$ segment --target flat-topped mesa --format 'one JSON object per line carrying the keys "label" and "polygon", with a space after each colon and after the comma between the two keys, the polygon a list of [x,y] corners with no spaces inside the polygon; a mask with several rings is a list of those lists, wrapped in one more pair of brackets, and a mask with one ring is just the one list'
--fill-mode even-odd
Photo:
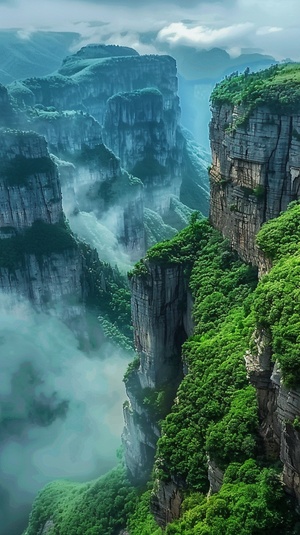
{"label": "flat-topped mesa", "polygon": [[81,99],[87,110],[92,115],[103,125],[106,108],[106,102],[111,96],[123,92],[130,92],[140,89],[155,87],[160,90],[164,97],[164,108],[169,109],[175,104],[179,110],[179,100],[177,95],[178,85],[176,63],[174,59],[169,56],[147,55],[130,55],[126,56],[117,56],[95,59],[77,60],[63,65],[59,71],[61,75],[70,77],[74,83],[79,83]]}
{"label": "flat-topped mesa", "polygon": [[[178,138],[178,110],[175,100],[167,111],[164,107],[164,99],[161,92],[153,88],[148,88],[128,93],[120,93],[108,99],[104,127],[104,139],[107,144],[119,157],[123,166],[130,172],[142,180],[146,188],[145,197],[145,205],[161,213],[168,209],[170,204],[170,195],[179,196],[181,182],[182,146]],[[162,197],[161,188],[165,189]]]}
{"label": "flat-topped mesa", "polygon": [[62,218],[62,201],[57,169],[49,155],[45,139],[33,132],[23,132],[7,130],[0,130],[0,234],[8,236],[12,230],[20,231],[28,228],[37,220],[50,224],[58,223]]}
{"label": "flat-topped mesa", "polygon": [[68,67],[72,69],[74,66],[74,61],[83,61],[89,59],[98,59],[111,57],[118,56],[139,56],[139,53],[134,49],[129,47],[117,45],[94,44],[90,44],[82,48],[72,55],[65,58],[62,63],[64,70]]}
{"label": "flat-topped mesa", "polygon": [[264,272],[264,260],[255,243],[255,237],[263,222],[278,216],[281,211],[285,210],[289,202],[300,197],[300,100],[297,94],[300,84],[300,65],[275,66],[266,71],[230,77],[217,85],[212,95],[212,118],[210,126],[210,137],[212,153],[210,218],[214,226],[221,231],[244,260],[260,266]]}
{"label": "flat-topped mesa", "polygon": [[148,87],[154,87],[160,90],[164,98],[164,106],[166,110],[176,106],[179,111],[179,100],[177,94],[178,85],[176,63],[174,59],[169,56],[146,55],[142,56],[136,55],[83,58],[78,53],[73,56],[68,57],[57,74],[42,78],[30,78],[19,82],[15,82],[8,87],[9,91],[20,104],[24,103],[31,106],[38,104],[48,107],[53,106],[58,110],[82,109],[88,112],[103,125],[106,108],[106,101],[113,95],[122,92],[129,92]]}

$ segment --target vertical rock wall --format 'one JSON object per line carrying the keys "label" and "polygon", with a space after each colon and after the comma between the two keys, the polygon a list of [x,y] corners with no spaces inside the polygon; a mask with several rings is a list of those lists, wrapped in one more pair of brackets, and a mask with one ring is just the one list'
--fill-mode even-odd
{"label": "vertical rock wall", "polygon": [[173,265],[167,266],[147,262],[145,266],[146,272],[140,275],[136,273],[131,280],[132,296],[132,315],[137,355],[136,365],[127,377],[126,386],[129,401],[124,408],[125,427],[123,435],[126,463],[133,479],[137,481],[144,481],[148,478],[153,465],[156,443],[159,437],[158,416],[151,402],[151,394],[168,389],[171,403],[178,385],[183,376],[183,368],[181,358],[181,345],[190,334],[191,324],[186,321],[190,312],[187,293],[187,286],[182,266]]}
{"label": "vertical rock wall", "polygon": [[82,330],[79,323],[83,323],[84,314],[82,277],[83,271],[83,260],[75,241],[69,240],[67,248],[58,253],[44,254],[32,254],[29,250],[35,247],[35,243],[24,243],[24,251],[13,260],[12,253],[5,253],[8,244],[18,236],[22,240],[37,240],[34,234],[24,237],[35,222],[43,223],[49,226],[48,239],[51,240],[51,225],[63,225],[63,217],[61,193],[57,169],[49,155],[45,139],[33,132],[0,131],[0,237],[4,244],[0,256],[0,291],[14,295],[17,298],[28,298],[38,310],[53,311],[78,333]]}
{"label": "vertical rock wall", "polygon": [[300,198],[300,115],[283,116],[272,113],[265,107],[257,107],[241,125],[245,112],[242,106],[236,107],[224,104],[213,108],[210,129],[211,148],[212,152],[210,217],[212,224],[228,238],[243,260],[258,265],[264,261],[255,243],[255,236],[264,222],[279,215],[291,201]]}
{"label": "vertical rock wall", "polygon": [[[256,235],[263,223],[278,216],[292,200],[300,199],[300,114],[280,115],[272,112],[266,107],[260,106],[253,110],[245,121],[245,111],[242,106],[234,107],[228,104],[213,107],[210,134],[212,153],[210,218],[214,226],[221,231],[244,261],[257,265],[261,274],[265,273],[272,267],[270,262],[256,246]],[[287,390],[282,383],[280,372],[272,362],[271,341],[271,333],[257,332],[255,336],[256,354],[246,354],[246,364],[251,383],[256,387],[261,424],[260,429],[266,454],[271,459],[280,458],[283,464],[283,479],[287,489],[300,500],[300,457],[299,452],[300,432],[293,422],[300,414],[300,395],[298,391]]]}

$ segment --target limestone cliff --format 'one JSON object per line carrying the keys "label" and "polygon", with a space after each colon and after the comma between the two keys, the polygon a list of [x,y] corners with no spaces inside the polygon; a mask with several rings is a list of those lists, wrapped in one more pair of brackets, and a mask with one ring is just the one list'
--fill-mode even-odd
{"label": "limestone cliff", "polygon": [[83,313],[83,289],[82,285],[83,259],[78,250],[77,244],[68,231],[63,220],[62,201],[57,169],[49,155],[45,139],[33,132],[6,131],[2,130],[0,136],[0,152],[1,156],[0,183],[1,198],[0,243],[0,290],[17,296],[29,298],[38,310],[56,309],[56,313],[78,332]]}
{"label": "limestone cliff", "polygon": [[62,202],[57,170],[49,156],[45,139],[34,133],[1,130],[0,135],[0,188],[1,192],[0,201],[0,218],[1,234],[9,234],[15,230],[21,230],[31,226],[34,221],[39,220],[49,224],[59,223],[62,216]]}
{"label": "limestone cliff", "polygon": [[300,413],[300,390],[287,389],[283,384],[280,371],[277,365],[272,362],[271,345],[271,336],[269,332],[257,331],[254,338],[256,349],[255,354],[248,352],[245,357],[246,366],[250,381],[256,387],[260,416],[260,432],[264,442],[265,451],[268,458],[272,460],[280,459],[283,464],[283,481],[288,492],[294,495],[300,502],[300,460],[299,453],[300,435],[299,428],[292,423],[298,420]]}
{"label": "limestone cliff", "polygon": [[[42,78],[31,78],[11,84],[8,88],[10,93],[21,103],[32,106],[39,104],[47,107],[52,106],[61,111],[66,110],[80,109],[88,112],[103,125],[106,108],[106,102],[111,96],[121,92],[128,92],[149,87],[154,87],[160,90],[164,97],[164,109],[170,109],[175,105],[179,108],[177,93],[177,87],[176,64],[174,59],[168,56],[157,56],[151,55],[139,56],[133,49],[130,55],[115,55],[112,51],[113,47],[106,47],[98,46],[84,48],[73,56],[67,58],[57,74]],[[108,49],[105,54],[103,58],[103,48]]]}
{"label": "limestone cliff", "polygon": [[15,125],[17,121],[17,117],[7,90],[1,83],[0,86],[0,127],[11,127]]}
{"label": "limestone cliff", "polygon": [[284,115],[275,112],[265,105],[259,105],[245,118],[245,105],[213,104],[210,130],[211,148],[212,152],[210,217],[214,226],[219,229],[246,262],[250,262],[256,265],[263,261],[255,243],[255,236],[264,222],[278,216],[280,212],[285,210],[289,202],[300,197],[300,145],[298,133],[300,129],[300,115],[295,113]]}
{"label": "limestone cliff", "polygon": [[[271,259],[266,257],[256,244],[256,236],[263,223],[278,216],[291,201],[300,199],[300,103],[293,95],[293,83],[297,89],[297,80],[287,83],[294,66],[290,69],[274,67],[263,76],[258,73],[247,79],[247,75],[227,79],[218,86],[212,96],[212,118],[210,126],[210,134],[212,154],[210,219],[214,226],[220,230],[243,259],[257,266],[261,275],[269,271],[273,265]],[[254,351],[246,353],[246,365],[251,383],[256,387],[260,414],[260,431],[267,456],[272,459],[280,458],[283,464],[283,479],[288,491],[300,499],[300,479],[299,432],[297,426],[291,425],[300,415],[300,400],[297,388],[288,390],[283,384],[279,367],[272,360],[272,338],[270,332],[259,328],[254,336]],[[286,76],[284,96],[280,76]],[[256,84],[256,93],[251,93],[251,85]],[[266,78],[271,85],[264,89]]]}
{"label": "limestone cliff", "polygon": [[174,194],[179,196],[181,181],[182,148],[183,144],[178,129],[178,104],[176,99],[171,102],[171,106],[164,110],[164,99],[162,93],[156,89],[145,89],[134,92],[117,94],[108,100],[104,126],[104,139],[107,144],[121,160],[122,165],[134,175],[142,179],[145,186],[145,204],[160,213],[167,211],[170,205],[170,195]]}
{"label": "limestone cliff", "polygon": [[91,149],[102,142],[102,129],[99,123],[92,117],[88,114],[80,111],[62,111],[60,112],[49,109],[33,108],[29,114],[30,124],[31,128],[45,137],[48,143],[49,150],[56,155],[64,158],[82,150],[86,145]]}
{"label": "limestone cliff", "polygon": [[[140,56],[132,49],[122,47],[91,45],[68,57],[57,74],[42,78],[33,78],[11,84],[7,89],[23,111],[25,123],[46,137],[51,151],[62,160],[69,161],[74,165],[73,172],[68,173],[68,193],[73,192],[73,206],[82,210],[97,212],[97,216],[101,218],[107,210],[114,206],[114,210],[120,212],[117,234],[120,243],[124,244],[132,259],[136,260],[145,253],[145,240],[144,205],[161,214],[166,214],[170,208],[171,195],[179,197],[182,178],[182,163],[184,140],[179,128],[180,111],[177,90],[177,76],[175,60],[168,56]],[[127,188],[123,167],[129,175],[138,176],[144,183],[144,188]],[[90,151],[103,146],[103,141],[120,160],[111,154],[109,166],[107,160],[107,151],[93,155]],[[111,203],[110,191],[116,189],[116,183],[119,187],[118,202]]]}
{"label": "limestone cliff", "polygon": [[[132,299],[132,317],[135,336],[135,345],[137,353],[137,358],[132,368],[126,376],[126,389],[129,401],[124,407],[125,428],[123,435],[126,463],[132,478],[136,481],[145,481],[149,475],[153,465],[156,443],[160,435],[158,422],[169,409],[174,397],[178,385],[183,375],[183,365],[181,359],[181,345],[192,332],[191,317],[191,305],[182,266],[160,264],[147,261],[143,264],[141,272],[136,268],[131,279]],[[163,401],[161,396],[164,391],[167,395]]]}

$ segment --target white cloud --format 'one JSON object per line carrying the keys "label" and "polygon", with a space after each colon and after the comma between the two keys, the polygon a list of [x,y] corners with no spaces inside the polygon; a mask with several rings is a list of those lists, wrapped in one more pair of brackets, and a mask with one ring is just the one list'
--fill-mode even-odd
{"label": "white cloud", "polygon": [[247,36],[253,32],[254,27],[253,23],[245,23],[222,27],[220,28],[215,28],[199,25],[191,27],[180,21],[179,23],[173,23],[160,31],[157,38],[161,41],[166,41],[172,45],[176,45],[183,44],[191,46],[195,46],[201,48],[207,48],[218,47],[227,48],[233,46],[236,41]]}
{"label": "white cloud", "polygon": [[[300,0],[263,0],[220,0],[216,2],[208,2],[193,0],[184,4],[175,0],[149,0],[145,3],[117,0],[109,2],[108,0],[89,1],[79,0],[19,0],[4,3],[0,1],[0,28],[20,28],[23,32],[20,37],[27,38],[34,29],[52,29],[58,31],[74,31],[82,34],[82,44],[101,42],[120,44],[134,47],[141,53],[155,53],[154,44],[141,42],[140,35],[145,32],[159,32],[159,47],[178,44],[195,46],[201,48],[223,47],[232,54],[236,55],[243,48],[253,48],[280,58],[288,56],[300,59],[300,52],[298,45],[300,10]],[[193,25],[185,23],[186,19],[196,21]]]}
{"label": "white cloud", "polygon": [[256,32],[257,35],[266,35],[271,33],[275,33],[283,31],[283,28],[279,27],[270,27],[266,26],[268,27],[263,27],[259,28]]}

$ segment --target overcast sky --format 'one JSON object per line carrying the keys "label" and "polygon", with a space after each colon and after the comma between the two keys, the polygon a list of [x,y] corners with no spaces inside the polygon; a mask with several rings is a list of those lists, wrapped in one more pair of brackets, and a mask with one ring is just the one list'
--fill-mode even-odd
{"label": "overcast sky", "polygon": [[[181,44],[189,45],[202,49],[221,47],[234,56],[238,55],[242,49],[251,49],[272,55],[279,59],[289,57],[300,60],[299,30],[300,22],[300,0],[211,0],[207,2],[203,0],[127,0],[127,2],[118,0],[40,0],[0,0],[0,28],[20,28],[24,31],[20,34],[26,39],[34,29],[48,29],[77,31],[82,34],[84,44],[101,41],[136,47],[142,53],[155,52],[156,43],[161,50],[166,44],[172,48]],[[149,32],[154,32],[155,39],[151,41]],[[141,39],[142,33],[147,33],[148,39]]]}

